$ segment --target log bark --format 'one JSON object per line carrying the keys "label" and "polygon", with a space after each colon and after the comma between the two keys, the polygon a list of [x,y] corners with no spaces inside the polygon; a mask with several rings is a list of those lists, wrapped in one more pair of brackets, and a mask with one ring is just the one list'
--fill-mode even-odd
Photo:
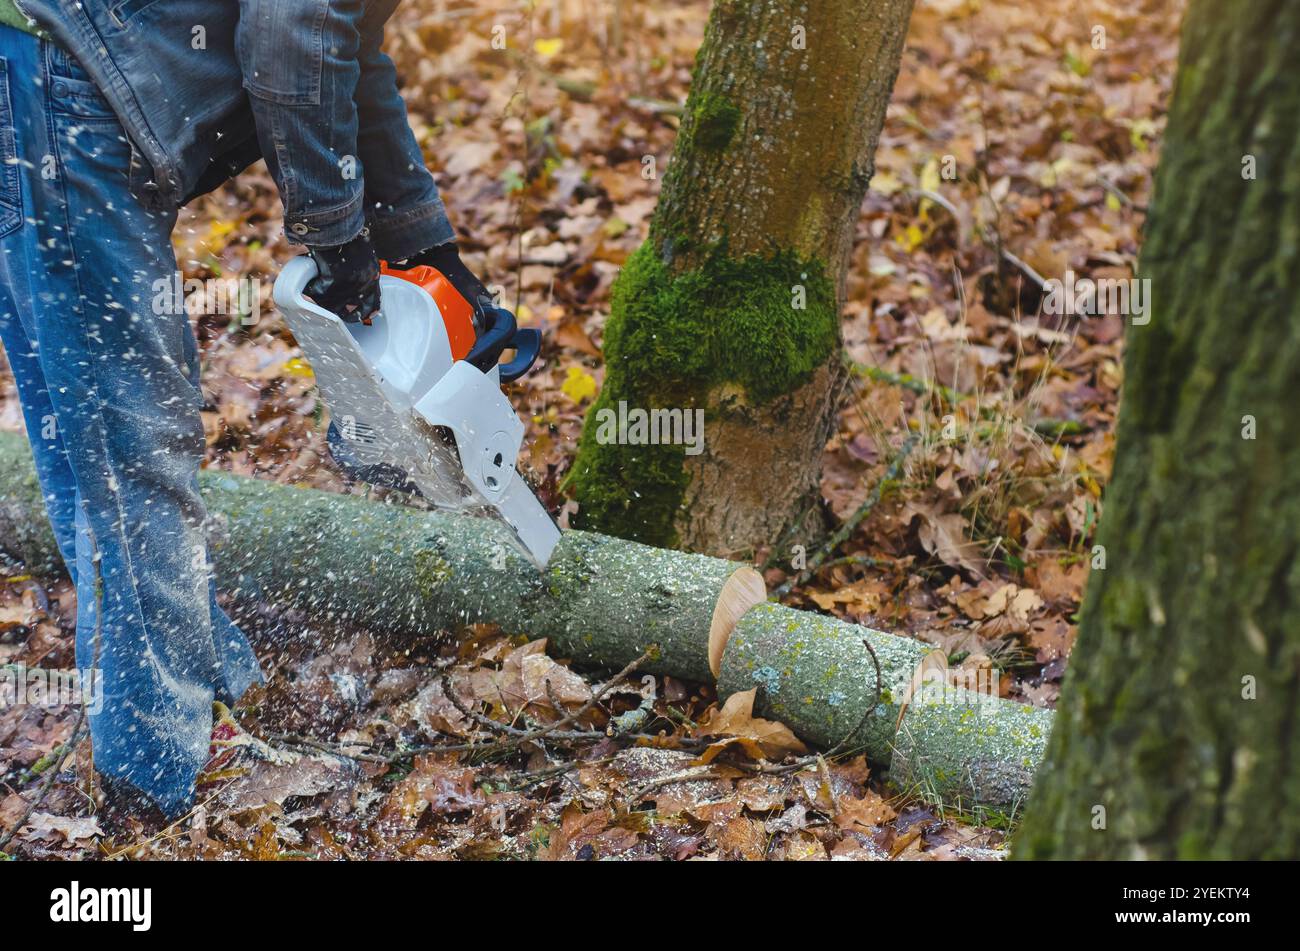
{"label": "log bark", "polygon": [[[548,638],[551,653],[594,667],[617,670],[658,644],[643,670],[708,684],[718,675],[721,696],[760,685],[759,710],[786,721],[804,740],[833,747],[863,722],[850,747],[893,769],[897,785],[952,808],[1014,812],[1035,766],[1051,714],[1003,702],[912,703],[896,733],[900,693],[926,652],[923,644],[766,602],[761,576],[747,566],[580,531],[567,531],[543,574],[512,548],[504,527],[490,520],[421,510],[206,471],[199,478],[212,523],[210,546],[219,587],[242,601],[293,605],[324,623],[345,621],[388,632],[430,635],[471,623],[494,623],[511,632]],[[25,439],[0,433],[0,546],[37,573],[62,571]],[[877,710],[874,666],[861,644],[868,637],[882,666],[882,700]]]}
{"label": "log bark", "polygon": [[[614,290],[604,343],[606,374],[601,394],[590,411],[570,480],[584,527],[655,544],[748,559],[756,551],[810,543],[824,529],[818,507],[821,458],[834,423],[845,379],[840,360],[839,309],[854,228],[902,51],[913,0],[828,0],[811,8],[801,0],[715,0],[697,60],[686,110],[648,239],[626,264]],[[600,420],[623,405],[635,409],[682,409],[704,413],[704,451],[687,452],[684,445],[610,439]]]}
{"label": "log bark", "polygon": [[[553,653],[590,665],[620,668],[654,645],[659,648],[641,669],[698,682],[713,680],[709,646],[722,644],[735,618],[766,597],[761,578],[752,568],[710,557],[660,549],[581,531],[566,532],[542,574],[511,546],[507,528],[495,521],[411,508],[207,471],[201,473],[201,488],[211,518],[210,546],[219,588],[239,600],[295,606],[324,621],[346,621],[392,632],[428,635],[474,623],[496,623],[510,632],[548,638]],[[0,433],[0,547],[23,559],[32,571],[63,571],[24,439]]]}
{"label": "log bark", "polygon": [[[782,721],[813,745],[863,751],[873,762],[890,764],[890,780],[901,790],[957,810],[971,812],[982,821],[1012,818],[1024,803],[1051,730],[1052,712],[1000,700],[958,687],[924,689],[911,694],[899,728],[900,707],[927,648],[923,643],[770,603],[751,609],[736,625],[727,644],[718,685],[719,697],[758,687],[757,713]],[[870,644],[881,673],[879,691],[871,653],[863,646],[864,639]]]}
{"label": "log bark", "polygon": [[1300,421],[1294,407],[1300,345],[1300,74],[1295,64],[1300,8],[1295,2],[1192,0],[1184,23],[1180,61],[1138,276],[1151,280],[1149,322],[1128,328],[1114,477],[1107,490],[1098,538],[1106,560],[1092,570],[1055,734],[1013,853],[1018,857],[1076,859],[1294,859],[1300,852]]}

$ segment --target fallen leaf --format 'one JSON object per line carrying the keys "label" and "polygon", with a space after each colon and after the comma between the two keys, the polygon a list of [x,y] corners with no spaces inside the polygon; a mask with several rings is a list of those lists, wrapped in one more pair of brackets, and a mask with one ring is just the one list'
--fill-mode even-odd
{"label": "fallen leaf", "polygon": [[918,539],[925,550],[950,566],[963,568],[976,577],[983,577],[982,568],[978,561],[980,554],[980,547],[968,538],[966,520],[957,513],[939,514],[929,507],[909,504],[903,513],[906,518],[921,518],[921,523],[918,529]]}
{"label": "fallen leaf", "polygon": [[860,799],[843,798],[838,801],[838,810],[834,817],[834,821],[839,828],[846,831],[854,830],[862,832],[872,832],[877,827],[895,818],[897,814],[881,796],[873,792]]}
{"label": "fallen leaf", "polygon": [[597,386],[594,377],[580,367],[570,366],[567,371],[565,380],[561,385],[561,391],[575,403],[580,403],[595,396],[597,392]]}
{"label": "fallen leaf", "polygon": [[552,340],[560,346],[569,349],[578,351],[593,357],[599,357],[601,352],[584,330],[579,322],[570,320],[562,323],[551,333]]}
{"label": "fallen leaf", "polygon": [[80,818],[60,816],[38,811],[33,813],[21,831],[22,837],[26,839],[48,839],[52,833],[62,837],[68,844],[73,845],[103,834],[95,817],[84,817]]}
{"label": "fallen leaf", "polygon": [[805,753],[806,747],[787,726],[779,722],[753,717],[753,711],[757,688],[746,691],[736,693],[728,697],[721,710],[712,711],[708,717],[700,723],[697,732],[697,736],[722,736],[752,741],[764,757],[777,759],[791,753]]}
{"label": "fallen leaf", "polygon": [[354,785],[364,777],[355,762],[325,755],[285,754],[286,762],[255,761],[248,774],[232,781],[220,792],[219,801],[232,813],[261,808],[269,804],[281,805],[289,797],[309,797]]}
{"label": "fallen leaf", "polygon": [[431,811],[435,814],[450,814],[468,811],[484,804],[486,800],[474,785],[475,774],[473,770],[438,758],[432,755],[416,757],[413,771],[396,785],[386,799],[380,811],[379,820],[381,824],[412,830],[426,811]]}
{"label": "fallen leaf", "polygon": [[762,823],[744,816],[738,816],[724,823],[711,825],[705,834],[727,858],[756,861],[764,859],[767,842],[767,836]]}

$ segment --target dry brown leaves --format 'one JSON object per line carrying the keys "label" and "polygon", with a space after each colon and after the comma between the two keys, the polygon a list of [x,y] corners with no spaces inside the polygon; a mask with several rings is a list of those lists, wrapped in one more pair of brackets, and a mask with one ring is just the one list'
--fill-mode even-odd
{"label": "dry brown leaves", "polygon": [[[825,458],[824,496],[837,517],[846,518],[870,495],[907,435],[919,446],[852,538],[799,594],[808,605],[935,643],[953,666],[994,663],[1004,694],[1050,705],[1072,644],[1103,488],[1111,469],[1124,326],[1116,318],[1068,323],[1041,317],[1025,274],[996,255],[999,244],[1042,273],[1125,277],[1132,274],[1176,51],[1180,3],[926,0],[917,4],[848,272],[843,333],[848,357],[884,375],[858,378]],[[671,149],[708,3],[624,5],[622,20],[568,0],[509,23],[519,41],[508,54],[490,47],[495,8],[404,2],[389,37],[417,133],[456,224],[466,258],[547,341],[540,366],[511,391],[529,430],[520,463],[556,512],[565,504],[556,487],[571,461],[585,408],[602,382],[601,348],[612,280],[645,233]],[[660,680],[651,729],[665,735],[718,737],[709,751],[591,746],[571,771],[525,791],[505,788],[509,774],[553,768],[567,753],[534,747],[504,765],[430,754],[383,765],[306,752],[280,775],[254,775],[241,799],[207,802],[188,819],[183,836],[134,848],[201,857],[602,857],[851,859],[987,857],[988,835],[904,806],[896,817],[864,770],[832,764],[833,790],[814,772],[792,777],[754,776],[739,769],[798,749],[797,740],[734,698],[718,710],[707,693]],[[273,679],[245,714],[256,729],[310,733],[353,753],[484,736],[447,696],[432,665],[451,662],[449,681],[461,703],[502,722],[551,722],[589,697],[591,684],[532,645],[479,630],[456,642],[392,647],[355,632],[307,630],[290,615],[261,646]],[[208,465],[291,483],[345,489],[323,445],[327,414],[315,398],[311,373],[269,301],[270,281],[289,253],[270,176],[258,169],[184,211],[174,242],[186,278],[250,276],[263,282],[258,321],[208,311],[193,320],[202,351]],[[13,579],[0,587],[0,662],[63,667],[72,664],[72,592]],[[67,710],[0,710],[0,773],[13,784],[71,733]],[[84,796],[59,782],[23,846],[41,855],[85,852]],[[0,428],[21,430],[21,414],[8,373],[0,373]],[[628,791],[690,769],[725,776],[664,784],[629,806]],[[0,826],[22,812],[13,792],[0,801]],[[642,702],[632,690],[605,704],[615,712]],[[1092,48],[1090,24],[1107,26],[1107,49]],[[602,730],[609,715],[598,707],[579,727]],[[642,176],[644,155],[656,157],[657,177]],[[942,174],[951,155],[958,177]]]}

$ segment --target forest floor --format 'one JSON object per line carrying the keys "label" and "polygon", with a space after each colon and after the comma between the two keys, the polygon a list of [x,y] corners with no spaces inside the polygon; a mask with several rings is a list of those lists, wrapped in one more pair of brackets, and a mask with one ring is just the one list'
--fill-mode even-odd
{"label": "forest floor", "polygon": [[[1181,0],[918,0],[853,252],[842,330],[855,384],[825,458],[824,498],[835,519],[862,518],[850,537],[810,578],[768,569],[769,586],[792,583],[785,601],[941,646],[952,664],[997,669],[1003,697],[1054,706],[1075,633],[1108,475],[1121,376],[1122,317],[1063,318],[1040,315],[1040,278],[1133,276],[1176,59]],[[586,706],[591,684],[529,644],[484,627],[424,643],[394,643],[373,631],[323,630],[302,618],[269,610],[243,618],[271,678],[235,711],[244,725],[287,753],[210,797],[166,835],[104,837],[84,792],[88,744],[74,752],[9,851],[33,857],[484,858],[988,858],[1002,855],[1005,832],[936,811],[882,782],[859,757],[774,776],[759,765],[788,751],[781,729],[715,703],[706,687],[631,675],[570,726],[574,740],[512,743],[493,722],[550,724]],[[574,510],[558,487],[572,461],[584,411],[602,383],[601,340],[612,280],[646,234],[709,7],[703,0],[621,5],[565,0],[497,11],[452,0],[409,0],[397,13],[389,38],[418,134],[471,264],[547,342],[539,366],[510,392],[529,428],[520,466],[563,522]],[[264,300],[255,321],[200,302],[193,315],[202,355],[208,466],[287,483],[354,492],[329,461],[311,372],[269,300],[272,279],[289,255],[273,185],[261,166],[183,212],[175,243],[185,278],[256,277]],[[0,585],[0,663],[72,668],[73,595],[66,582],[5,566]],[[14,707],[0,710],[0,831],[21,817],[74,726],[75,710]],[[610,718],[639,705],[651,714],[643,730],[664,735],[657,747],[631,748],[604,735]],[[0,370],[0,429],[23,429],[11,378]],[[428,751],[429,746],[487,742],[471,754]],[[704,743],[728,746],[726,755],[705,764]],[[493,27],[504,27],[507,49],[493,49]]]}

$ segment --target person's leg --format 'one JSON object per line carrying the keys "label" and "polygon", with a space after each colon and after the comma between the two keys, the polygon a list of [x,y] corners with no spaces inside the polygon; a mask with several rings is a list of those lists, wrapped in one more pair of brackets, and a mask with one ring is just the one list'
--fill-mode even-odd
{"label": "person's leg", "polygon": [[[236,697],[259,676],[255,658],[241,634],[227,623],[214,630],[204,530],[205,512],[195,482],[203,445],[198,392],[190,375],[192,335],[185,313],[154,313],[155,281],[170,280],[176,267],[169,237],[176,216],[147,212],[128,192],[129,143],[110,109],[81,70],[54,47],[12,30],[0,30],[0,54],[19,83],[8,82],[23,214],[23,226],[6,240],[6,249],[22,248],[32,296],[14,301],[19,311],[28,306],[36,353],[78,493],[78,665],[98,668],[105,693],[102,710],[90,718],[96,766],[104,774],[126,780],[172,812],[189,803],[195,778],[206,760],[214,697]],[[94,618],[97,586],[102,598],[102,620]]]}
{"label": "person's leg", "polygon": [[22,316],[31,312],[31,307],[18,308],[15,295],[31,301],[31,293],[21,266],[26,257],[17,246],[21,243],[8,235],[0,236],[0,339],[14,377],[47,513],[58,547],[71,578],[76,581],[75,528],[76,483],[67,459],[35,345]]}
{"label": "person's leg", "polygon": [[359,62],[360,74],[355,97],[359,124],[357,146],[364,174],[366,215],[377,254],[390,261],[399,261],[456,239],[434,179],[424,164],[423,155],[408,123],[406,105],[398,90],[395,66],[382,49],[384,27],[399,0],[367,0],[360,30]]}
{"label": "person's leg", "polygon": [[[248,675],[254,680],[260,680],[261,676],[243,633],[218,604],[214,573],[209,571],[208,589],[209,611],[212,628],[212,637],[225,667],[237,670],[242,667],[248,668]],[[187,324],[183,341],[185,360],[185,376],[202,402],[201,363],[197,341]],[[230,692],[228,688],[218,684],[216,699],[227,704],[233,704],[238,698],[238,694]],[[240,676],[231,677],[226,680],[239,683],[245,678]],[[194,478],[197,491],[197,471]]]}

